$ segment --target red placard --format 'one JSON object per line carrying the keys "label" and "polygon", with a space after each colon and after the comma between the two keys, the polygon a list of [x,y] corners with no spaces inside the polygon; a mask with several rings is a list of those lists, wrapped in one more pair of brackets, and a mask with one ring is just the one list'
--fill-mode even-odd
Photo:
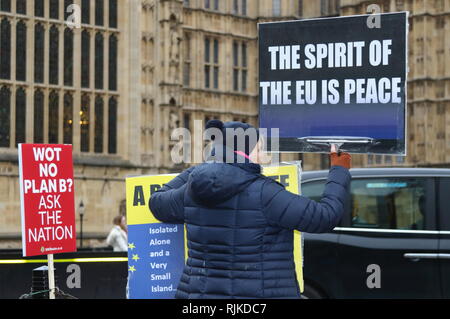
{"label": "red placard", "polygon": [[19,144],[19,160],[22,230],[22,237],[23,257],[29,256],[44,255],[76,251],[76,238],[75,217],[72,145]]}

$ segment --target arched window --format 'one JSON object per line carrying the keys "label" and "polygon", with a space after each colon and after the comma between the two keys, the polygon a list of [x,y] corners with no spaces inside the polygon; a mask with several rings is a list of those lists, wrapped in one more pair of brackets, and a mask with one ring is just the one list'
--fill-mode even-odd
{"label": "arched window", "polygon": [[49,10],[49,15],[50,19],[59,19],[59,0],[50,0]]}
{"label": "arched window", "polygon": [[7,18],[3,18],[0,25],[0,78],[5,79],[10,79],[10,71],[11,67],[10,63],[11,57],[11,24]]}
{"label": "arched window", "polygon": [[117,152],[117,101],[115,97],[111,97],[109,100],[108,113],[108,153],[111,154],[116,154]]}
{"label": "arched window", "polygon": [[10,106],[11,92],[9,88],[4,85],[0,90],[0,147],[4,147],[9,148],[10,146],[10,126],[11,108]]}
{"label": "arched window", "polygon": [[16,28],[16,80],[21,81],[26,81],[26,53],[27,45],[26,47],[27,39],[27,29],[26,24],[22,21],[18,21]]}
{"label": "arched window", "polygon": [[59,59],[59,32],[57,27],[53,25],[50,29],[49,44],[49,83],[57,85],[58,83],[58,77],[59,71],[58,73]]}
{"label": "arched window", "polygon": [[98,26],[103,26],[104,24],[104,0],[96,0],[95,3],[95,24]]}
{"label": "arched window", "polygon": [[67,20],[72,13],[68,12],[67,10],[70,5],[74,4],[74,0],[64,0],[64,20],[67,21]]}
{"label": "arched window", "polygon": [[44,17],[44,0],[35,0],[35,16],[40,17]]}
{"label": "arched window", "polygon": [[66,28],[64,32],[64,85],[68,86],[72,86],[73,84],[73,61],[74,57],[73,53],[74,47],[74,37],[73,32],[70,28]]}
{"label": "arched window", "polygon": [[281,14],[281,0],[273,0],[273,16],[280,16]]}
{"label": "arched window", "polygon": [[103,151],[103,134],[104,120],[103,115],[104,105],[103,98],[99,96],[97,96],[95,102],[95,127],[94,132],[95,130],[94,139],[94,151],[97,153],[102,153]]}
{"label": "arched window", "polygon": [[52,91],[49,96],[49,111],[48,113],[49,117],[49,121],[48,140],[49,144],[58,144],[59,116],[59,96],[57,92],[53,91]]}
{"label": "arched window", "polygon": [[27,11],[27,6],[26,1],[28,0],[17,0],[16,3],[16,10],[17,14],[21,14],[26,15]]}
{"label": "arched window", "polygon": [[242,0],[241,7],[241,14],[245,16],[247,15],[247,0]]}
{"label": "arched window", "polygon": [[90,76],[90,35],[88,31],[84,30],[82,33],[82,42],[81,63],[81,83],[82,87],[87,88],[89,88],[90,84],[89,78]]}
{"label": "arched window", "polygon": [[37,90],[34,94],[34,143],[43,143],[44,141],[44,95],[41,90]]}
{"label": "arched window", "polygon": [[35,37],[34,60],[34,72],[35,82],[39,83],[43,83],[44,79],[44,48],[45,32],[44,28],[42,24],[36,24],[35,27]]}
{"label": "arched window", "polygon": [[114,91],[118,90],[117,89],[117,45],[118,41],[116,35],[112,34],[109,39],[109,90]]}
{"label": "arched window", "polygon": [[116,28],[118,27],[117,20],[117,13],[118,15],[117,6],[117,0],[109,0],[109,27],[112,28]]}
{"label": "arched window", "polygon": [[90,22],[90,1],[92,0],[82,0],[82,19],[81,19],[83,24],[89,24]]}
{"label": "arched window", "polygon": [[63,143],[66,144],[73,144],[73,98],[71,94],[66,93],[64,96],[64,103],[63,124]]}
{"label": "arched window", "polygon": [[90,100],[89,96],[85,95],[84,95],[81,100],[80,117],[80,129],[81,136],[80,142],[81,142],[80,146],[81,152],[89,152],[89,143],[90,137],[89,139],[90,105]]}
{"label": "arched window", "polygon": [[0,0],[0,11],[12,12],[11,11],[11,0]]}
{"label": "arched window", "polygon": [[26,91],[22,88],[18,88],[16,92],[16,119],[15,124],[16,122],[16,132],[15,136],[16,140],[16,148],[18,144],[26,142]]}
{"label": "arched window", "polygon": [[104,39],[103,35],[99,32],[98,32],[95,37],[95,88],[98,89],[103,89],[103,82],[104,78],[103,77],[104,55]]}

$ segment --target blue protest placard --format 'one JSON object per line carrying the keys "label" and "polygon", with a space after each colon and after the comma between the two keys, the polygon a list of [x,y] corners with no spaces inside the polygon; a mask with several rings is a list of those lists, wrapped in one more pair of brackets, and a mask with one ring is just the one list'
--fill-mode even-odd
{"label": "blue protest placard", "polygon": [[328,152],[330,141],[343,141],[341,150],[356,153],[368,153],[406,155],[406,140],[407,36],[407,12],[383,14],[379,15],[380,23],[379,27],[370,24],[371,15],[335,17],[259,24],[259,95],[260,127],[269,129],[279,128],[279,152]]}
{"label": "blue protest placard", "polygon": [[152,192],[156,191],[175,176],[173,175],[160,175],[131,178],[127,178],[127,208],[128,230],[128,299],[172,299],[175,295],[185,262],[185,237],[184,226],[161,223],[155,219],[148,208],[148,202]]}

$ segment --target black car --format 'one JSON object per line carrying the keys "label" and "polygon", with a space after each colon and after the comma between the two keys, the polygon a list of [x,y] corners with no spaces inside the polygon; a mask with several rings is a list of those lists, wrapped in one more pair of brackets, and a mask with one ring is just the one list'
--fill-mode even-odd
{"label": "black car", "polygon": [[[304,270],[305,290],[303,294],[304,298],[450,298],[450,169],[394,168],[384,169],[352,169],[351,199],[339,226],[330,233],[322,234],[304,234]],[[320,200],[329,171],[314,171],[302,173],[302,194],[315,200]]]}

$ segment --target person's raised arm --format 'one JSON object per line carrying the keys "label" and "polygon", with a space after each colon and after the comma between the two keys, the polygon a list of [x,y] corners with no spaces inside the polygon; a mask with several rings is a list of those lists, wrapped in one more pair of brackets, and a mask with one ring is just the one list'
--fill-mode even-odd
{"label": "person's raised arm", "polygon": [[171,189],[175,189],[179,188],[184,185],[187,181],[191,172],[195,169],[196,165],[187,169],[178,175],[173,179],[162,187],[158,192],[163,192]]}
{"label": "person's raised arm", "polygon": [[351,178],[349,171],[351,163],[351,158],[349,154],[345,153],[337,154],[334,148],[332,149],[331,158],[331,166],[329,174],[321,200],[317,202],[306,197],[294,194],[287,191],[281,185],[269,180],[264,184],[262,195],[262,199],[265,215],[269,223],[283,228],[312,233],[319,233],[328,232],[337,226],[343,214],[346,203],[349,199],[349,189]]}
{"label": "person's raised arm", "polygon": [[186,184],[176,189],[171,189],[164,191],[159,191],[151,195],[149,202],[149,208],[154,217],[160,221],[166,223],[176,224],[180,224],[184,223],[184,205],[183,205],[185,189],[186,189]]}
{"label": "person's raised arm", "polygon": [[162,222],[176,224],[184,223],[184,205],[183,207],[184,194],[186,187],[186,183],[190,174],[195,167],[191,167],[180,174],[168,183],[164,185],[161,189],[151,195],[148,206],[151,212],[155,217]]}

